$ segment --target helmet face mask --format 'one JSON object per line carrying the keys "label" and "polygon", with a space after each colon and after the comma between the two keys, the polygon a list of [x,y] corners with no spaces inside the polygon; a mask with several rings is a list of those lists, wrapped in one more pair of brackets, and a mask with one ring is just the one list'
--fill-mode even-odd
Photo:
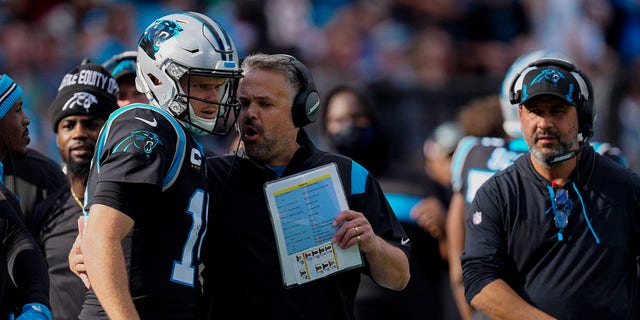
{"label": "helmet face mask", "polygon": [[[197,70],[191,70],[185,74],[181,81],[183,85],[180,87],[180,91],[170,106],[170,112],[175,115],[179,119],[185,119],[185,126],[191,131],[197,134],[210,132],[211,133],[223,135],[228,133],[233,128],[239,112],[239,102],[236,97],[237,79],[215,77],[208,73],[202,73]],[[192,80],[194,76],[199,77],[209,77],[217,79],[212,82],[204,81],[205,85],[209,86],[216,85],[215,91],[217,91],[216,97],[220,98],[219,102],[198,97],[190,92]],[[194,104],[206,104],[215,105],[217,109],[217,114],[215,118],[211,119],[197,116],[194,111]]]}
{"label": "helmet face mask", "polygon": [[[197,135],[209,133],[226,134],[234,127],[235,116],[239,111],[239,103],[236,97],[237,83],[242,74],[234,44],[229,36],[219,24],[206,16],[193,12],[166,15],[147,27],[138,44],[138,54],[136,82],[137,89],[146,94],[150,102],[168,112],[183,124],[185,128]],[[220,78],[225,80],[221,86],[217,86],[219,101],[208,101],[185,92],[181,83],[186,84],[187,91],[193,75]],[[197,116],[192,104],[196,101],[218,105],[218,115],[213,119],[208,119]]]}

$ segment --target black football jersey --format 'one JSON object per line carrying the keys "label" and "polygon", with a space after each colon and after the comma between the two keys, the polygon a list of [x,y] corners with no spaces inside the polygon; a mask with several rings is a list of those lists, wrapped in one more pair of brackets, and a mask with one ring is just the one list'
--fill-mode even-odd
{"label": "black football jersey", "polygon": [[476,192],[483,183],[495,173],[511,165],[516,158],[522,154],[528,152],[528,147],[523,139],[517,139],[509,142],[500,138],[484,137],[484,138],[468,136],[462,139],[459,143],[452,159],[452,184],[454,192],[460,192],[464,197],[467,204],[470,204]]}
{"label": "black football jersey", "polygon": [[[155,106],[135,104],[117,110],[110,117],[103,128],[96,147],[87,187],[87,209],[93,204],[102,204],[118,209],[132,218],[135,222],[132,230],[123,242],[129,275],[130,289],[140,317],[150,319],[184,319],[195,318],[201,289],[198,274],[201,241],[206,232],[207,210],[209,200],[206,176],[203,148],[171,115]],[[101,313],[94,293],[90,292],[80,317],[93,319]],[[128,193],[121,197],[114,197],[112,193],[104,193],[105,186],[122,186]]]}

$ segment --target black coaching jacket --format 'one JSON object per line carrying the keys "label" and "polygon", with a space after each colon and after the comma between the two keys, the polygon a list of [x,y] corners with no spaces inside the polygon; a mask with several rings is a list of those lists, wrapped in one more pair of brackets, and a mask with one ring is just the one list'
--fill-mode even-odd
{"label": "black coaching jacket", "polygon": [[[207,245],[203,250],[205,266],[204,279],[205,289],[214,298],[211,307],[210,318],[219,318],[229,314],[238,319],[353,319],[353,304],[361,273],[368,273],[368,264],[359,269],[353,269],[286,289],[283,284],[275,239],[264,190],[264,184],[279,178],[274,171],[260,163],[245,157],[227,156],[208,159],[209,178],[211,190],[210,215],[210,230],[207,236]],[[336,163],[350,209],[363,212],[377,234],[409,255],[410,245],[406,235],[388,203],[378,183],[364,168],[347,157],[318,150],[312,143],[302,128],[297,139],[300,148],[284,171],[282,177],[287,176],[326,164]]]}
{"label": "black coaching jacket", "polygon": [[577,166],[564,188],[573,204],[566,227],[562,232],[563,240],[559,241],[551,205],[549,182],[535,171],[528,154],[517,159],[513,165],[493,176],[479,190],[467,213],[465,250],[461,257],[466,298],[468,302],[489,283],[497,279],[503,279],[527,302],[559,319],[638,319],[638,292],[637,259],[640,254],[640,176],[595,152],[591,146],[582,152]]}

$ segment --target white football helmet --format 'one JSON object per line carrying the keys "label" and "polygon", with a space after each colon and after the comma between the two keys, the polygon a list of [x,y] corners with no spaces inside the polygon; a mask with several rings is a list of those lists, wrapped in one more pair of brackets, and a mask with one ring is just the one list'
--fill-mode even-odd
{"label": "white football helmet", "polygon": [[[148,26],[138,42],[136,85],[138,91],[145,93],[151,103],[167,111],[184,125],[188,130],[197,135],[202,135],[207,133],[226,134],[233,128],[239,109],[236,93],[238,81],[242,76],[236,49],[232,39],[218,22],[202,14],[194,12],[185,12],[163,16]],[[207,101],[191,96],[181,88],[180,79],[184,76],[190,77],[192,75],[209,76],[228,79],[221,89],[220,101]],[[190,103],[191,99],[219,105],[217,118],[207,119],[196,116]]]}
{"label": "white football helmet", "polygon": [[503,119],[503,129],[511,138],[522,138],[522,132],[518,112],[518,106],[514,105],[510,102],[510,94],[511,86],[516,77],[530,64],[538,60],[548,58],[557,58],[567,60],[566,56],[558,52],[546,50],[537,50],[523,55],[515,60],[507,72],[503,80],[500,91],[500,102]]}

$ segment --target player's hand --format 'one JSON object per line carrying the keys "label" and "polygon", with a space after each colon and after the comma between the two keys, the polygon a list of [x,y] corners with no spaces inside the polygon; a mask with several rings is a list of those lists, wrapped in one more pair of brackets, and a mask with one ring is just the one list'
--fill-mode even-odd
{"label": "player's hand", "polygon": [[434,238],[440,240],[445,237],[445,228],[446,214],[445,209],[439,200],[434,197],[428,197],[419,201],[411,210],[410,215],[422,229],[426,231]]}
{"label": "player's hand", "polygon": [[84,284],[87,289],[90,289],[90,282],[88,276],[86,272],[86,267],[84,263],[84,258],[81,249],[80,244],[81,244],[84,231],[85,221],[85,217],[81,216],[78,220],[78,235],[75,240],[68,257],[69,266],[70,270],[80,278]]}
{"label": "player's hand", "polygon": [[344,210],[333,220],[333,227],[340,226],[334,235],[332,242],[338,244],[338,246],[344,249],[349,248],[357,244],[361,252],[371,252],[377,250],[377,242],[378,238],[375,234],[369,222],[361,212],[350,210]]}

